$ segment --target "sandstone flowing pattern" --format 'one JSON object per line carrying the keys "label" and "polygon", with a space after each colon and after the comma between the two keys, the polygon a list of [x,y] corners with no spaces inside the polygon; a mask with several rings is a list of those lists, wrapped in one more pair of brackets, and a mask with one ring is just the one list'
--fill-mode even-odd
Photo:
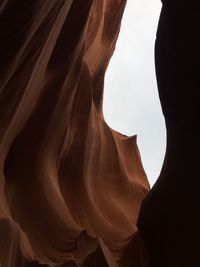
{"label": "sandstone flowing pattern", "polygon": [[126,1],[122,0],[53,0],[46,1],[38,0],[32,1],[2,0],[0,4],[1,19],[0,28],[0,150],[0,267],[47,266],[124,266],[145,266],[146,262],[136,225],[141,202],[148,191],[149,187],[141,162],[136,142],[136,137],[127,137],[110,129],[103,119],[102,108],[104,74],[114,50]]}

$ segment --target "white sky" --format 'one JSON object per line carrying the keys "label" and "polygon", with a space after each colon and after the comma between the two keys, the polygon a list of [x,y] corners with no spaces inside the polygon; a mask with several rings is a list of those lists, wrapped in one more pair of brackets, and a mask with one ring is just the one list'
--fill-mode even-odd
{"label": "white sky", "polygon": [[164,157],[166,142],[164,119],[162,113],[158,96],[155,74],[154,59],[154,44],[161,5],[159,0],[128,0],[123,19],[121,30],[114,55],[112,59],[106,75],[104,98],[104,113],[106,121],[112,128],[129,136],[137,134],[138,144],[142,157],[143,164],[151,185],[153,185],[159,174],[161,169]]}

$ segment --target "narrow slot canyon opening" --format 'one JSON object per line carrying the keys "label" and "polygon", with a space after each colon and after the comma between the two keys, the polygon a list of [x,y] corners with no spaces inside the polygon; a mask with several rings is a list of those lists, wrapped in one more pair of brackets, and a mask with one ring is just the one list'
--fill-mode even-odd
{"label": "narrow slot canyon opening", "polygon": [[110,127],[128,136],[137,135],[137,141],[140,151],[144,168],[148,177],[151,186],[154,184],[159,175],[163,163],[166,146],[166,132],[164,118],[161,109],[157,88],[154,61],[154,44],[156,36],[156,32],[161,6],[160,0],[142,0],[138,1],[128,0],[122,22],[121,29],[115,51],[106,74],[104,98],[104,105],[103,107],[105,119]]}

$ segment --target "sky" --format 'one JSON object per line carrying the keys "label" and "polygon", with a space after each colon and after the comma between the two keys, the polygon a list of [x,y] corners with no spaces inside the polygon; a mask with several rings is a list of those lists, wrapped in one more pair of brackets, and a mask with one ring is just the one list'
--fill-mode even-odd
{"label": "sky", "polygon": [[159,0],[128,0],[122,22],[121,29],[114,54],[108,68],[105,81],[104,102],[104,114],[106,121],[110,127],[128,136],[137,135],[137,140],[141,155],[144,168],[152,187],[159,175],[163,162],[166,146],[166,134],[164,118],[162,113],[157,90],[154,62],[154,45],[156,34],[157,25],[161,8],[161,4]]}

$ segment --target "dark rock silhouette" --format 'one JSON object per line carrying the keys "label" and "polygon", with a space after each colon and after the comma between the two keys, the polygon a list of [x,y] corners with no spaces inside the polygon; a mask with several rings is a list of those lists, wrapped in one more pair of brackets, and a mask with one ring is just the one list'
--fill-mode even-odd
{"label": "dark rock silhouette", "polygon": [[199,196],[200,180],[200,95],[200,20],[199,10],[200,6],[198,1],[169,1],[165,0],[163,5],[158,28],[155,49],[155,55],[157,79],[160,98],[166,122],[167,134],[167,147],[165,159],[161,173],[156,183],[148,195],[143,202],[138,222],[139,231],[142,236],[149,254],[150,260],[150,267],[196,267],[200,266],[200,259],[199,255],[200,247],[200,218],[199,214],[200,208]]}

